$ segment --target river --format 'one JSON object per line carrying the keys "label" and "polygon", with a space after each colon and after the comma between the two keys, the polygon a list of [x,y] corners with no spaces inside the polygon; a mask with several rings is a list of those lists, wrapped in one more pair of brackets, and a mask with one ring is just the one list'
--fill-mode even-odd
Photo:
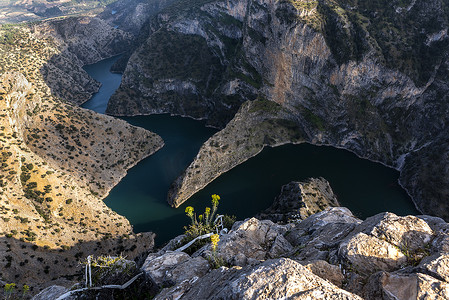
{"label": "river", "polygon": [[[130,170],[127,175],[110,193],[104,201],[111,209],[128,218],[136,232],[151,231],[157,234],[156,245],[160,245],[184,231],[183,227],[190,222],[183,212],[187,205],[194,206],[196,211],[201,213],[206,206],[210,206],[210,195],[215,193],[221,196],[218,212],[235,215],[240,219],[252,216],[269,206],[280,191],[281,186],[291,181],[321,176],[329,181],[340,203],[350,209],[357,217],[364,218],[386,210],[401,215],[414,214],[418,213],[408,195],[397,183],[399,172],[377,163],[361,159],[347,151],[330,147],[308,145],[287,145],[275,148],[266,148],[257,156],[219,177],[178,209],[171,208],[166,201],[169,186],[194,158],[200,147],[216,130],[205,127],[204,122],[170,115],[154,115],[123,118],[131,124],[145,128],[158,134],[164,139],[165,146],[155,154],[145,159]],[[101,90],[82,106],[101,113],[105,112],[108,100],[120,84],[121,75],[110,73],[109,69],[117,58],[110,58],[85,67],[85,71],[102,84]]]}

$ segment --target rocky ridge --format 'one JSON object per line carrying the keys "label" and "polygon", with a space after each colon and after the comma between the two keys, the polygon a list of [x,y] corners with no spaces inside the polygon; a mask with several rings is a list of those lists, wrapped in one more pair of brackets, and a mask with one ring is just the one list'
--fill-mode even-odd
{"label": "rocky ridge", "polygon": [[[71,280],[79,273],[78,263],[87,253],[124,252],[133,257],[153,245],[154,233],[135,235],[127,219],[110,210],[102,200],[108,193],[125,175],[128,169],[163,146],[163,140],[153,133],[130,125],[123,121],[76,107],[54,95],[48,77],[43,70],[54,63],[48,61],[57,56],[62,57],[57,74],[69,85],[79,83],[82,97],[72,99],[75,103],[81,98],[91,96],[87,88],[93,79],[85,81],[80,59],[73,61],[73,70],[63,63],[76,56],[68,50],[71,46],[58,40],[50,29],[67,24],[90,22],[92,27],[95,22],[88,18],[76,18],[72,20],[57,21],[57,25],[43,23],[29,27],[19,26],[6,29],[8,36],[1,27],[2,35],[13,37],[12,42],[0,44],[0,109],[2,117],[0,121],[0,153],[1,157],[0,180],[0,226],[1,280],[21,284],[25,283],[34,288],[62,275]],[[88,51],[92,56],[84,58],[91,61],[114,52],[99,48],[98,52]],[[77,48],[106,47],[96,35],[89,47],[84,43]],[[44,29],[50,31],[45,36]],[[84,55],[82,51],[76,55]],[[63,94],[68,97],[73,94]]]}
{"label": "rocky ridge", "polygon": [[57,96],[79,105],[88,100],[99,88],[99,83],[89,76],[82,68],[84,65],[93,63],[106,58],[123,53],[130,49],[134,39],[133,35],[129,33],[113,27],[101,19],[96,17],[88,17],[84,16],[46,22],[42,22],[32,27],[33,36],[37,39],[46,40],[51,39],[51,45],[45,54],[45,62],[40,68],[40,72],[44,78],[46,85],[51,88],[53,95]]}
{"label": "rocky ridge", "polygon": [[[151,20],[146,32],[148,37],[130,58],[121,87],[111,101],[107,113],[119,115],[147,114],[164,112],[208,119],[209,124],[225,128],[205,143],[194,161],[174,184],[168,201],[176,207],[218,176],[257,154],[266,146],[305,142],[348,149],[361,157],[380,162],[403,172],[400,180],[422,212],[448,218],[447,200],[448,161],[444,151],[434,151],[435,147],[446,144],[449,40],[447,36],[449,6],[446,0],[362,3],[350,1],[281,1],[249,0],[219,1],[180,1],[166,8]],[[432,164],[438,172],[428,169]]]}

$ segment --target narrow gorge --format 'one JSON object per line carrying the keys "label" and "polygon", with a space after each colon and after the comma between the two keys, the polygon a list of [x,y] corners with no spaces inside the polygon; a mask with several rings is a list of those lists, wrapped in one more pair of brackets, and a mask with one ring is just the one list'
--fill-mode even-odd
{"label": "narrow gorge", "polygon": [[[109,0],[91,2],[92,10],[80,2],[48,1],[19,3],[0,16],[0,285],[5,287],[0,294],[8,297],[7,284],[29,285],[34,299],[56,299],[74,287],[85,287],[83,269],[88,256],[109,259],[115,274],[100,273],[96,285],[121,284],[138,277],[132,288],[117,292],[124,298],[139,296],[159,299],[270,298],[379,299],[448,299],[449,144],[448,125],[449,107],[449,2],[445,0],[419,0],[362,2],[350,0]],[[218,240],[205,240],[182,252],[176,250],[188,241],[188,206],[194,206],[198,215],[209,203],[211,194],[221,195],[219,214],[235,215],[238,221],[220,233]],[[7,24],[1,21],[15,17],[10,11],[25,8],[32,12],[31,23]],[[76,295],[82,298],[111,297],[115,292],[92,289]],[[54,12],[62,5],[56,17],[39,15],[42,11]]]}

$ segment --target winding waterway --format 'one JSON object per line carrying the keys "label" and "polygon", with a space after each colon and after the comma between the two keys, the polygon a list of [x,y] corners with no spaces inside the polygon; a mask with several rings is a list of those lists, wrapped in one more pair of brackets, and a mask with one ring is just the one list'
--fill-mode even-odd
{"label": "winding waterway", "polygon": [[[189,220],[184,214],[185,206],[190,205],[200,212],[210,205],[210,195],[215,193],[221,196],[219,212],[236,215],[240,219],[252,216],[269,206],[280,191],[281,186],[291,181],[321,176],[329,181],[341,204],[351,209],[356,216],[364,218],[386,210],[401,215],[418,214],[408,194],[396,183],[400,173],[382,165],[361,159],[347,151],[328,147],[305,144],[299,145],[287,145],[275,148],[266,148],[262,153],[218,178],[177,210],[172,208],[166,202],[167,191],[170,185],[194,158],[203,142],[217,131],[204,126],[204,122],[185,118],[166,115],[154,115],[123,118],[131,124],[145,128],[159,134],[164,140],[165,146],[155,154],[145,159],[129,171],[127,176],[115,187],[104,201],[111,209],[128,218],[136,232],[151,231],[157,233],[156,244],[159,245],[181,233]],[[120,84],[121,75],[110,73],[109,69],[117,58],[110,58],[84,68],[94,78],[102,83],[101,90],[82,106],[104,114],[110,97]]]}

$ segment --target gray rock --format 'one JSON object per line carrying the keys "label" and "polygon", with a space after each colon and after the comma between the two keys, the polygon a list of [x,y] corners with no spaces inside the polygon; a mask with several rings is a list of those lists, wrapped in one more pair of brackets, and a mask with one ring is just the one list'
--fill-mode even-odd
{"label": "gray rock", "polygon": [[[221,237],[217,247],[217,255],[221,257],[230,265],[245,266],[249,261],[256,262],[253,260],[260,261],[267,259],[270,250],[272,255],[276,255],[283,251],[291,251],[287,241],[279,236],[286,232],[285,226],[275,224],[271,221],[267,220],[260,221],[254,218],[250,218],[242,222],[236,222],[229,233]],[[275,244],[274,249],[272,244]]]}
{"label": "gray rock", "polygon": [[360,225],[361,231],[365,233],[386,241],[400,248],[404,251],[415,251],[426,246],[433,238],[434,232],[426,222],[418,217],[412,216],[401,217],[391,213],[383,213],[369,218]]}
{"label": "gray rock", "polygon": [[396,247],[385,241],[372,236],[367,235],[363,233],[359,233],[347,241],[340,244],[339,253],[342,259],[349,268],[353,268],[357,271],[363,274],[368,275],[380,270],[392,271],[397,269],[407,262],[407,257]]}
{"label": "gray rock", "polygon": [[290,252],[294,249],[292,245],[281,235],[278,235],[272,245],[270,251],[269,249],[268,256],[271,258],[277,258]]}
{"label": "gray rock", "polygon": [[[48,287],[43,290],[32,298],[32,300],[53,300],[66,293],[70,290],[66,287],[55,285],[52,286]],[[69,299],[73,299],[71,298],[66,298]]]}
{"label": "gray rock", "polygon": [[150,276],[157,285],[162,286],[173,285],[187,280],[188,281],[195,277],[203,276],[210,268],[210,267],[207,261],[201,257],[192,258],[187,254],[183,252],[173,252],[169,251],[161,256],[150,254],[145,261],[141,269],[149,276]]}
{"label": "gray rock", "polygon": [[365,294],[366,299],[400,300],[429,299],[448,299],[449,295],[449,284],[436,279],[428,275],[419,273],[415,274],[392,274],[385,272],[379,272],[371,277],[366,289]]}
{"label": "gray rock", "polygon": [[363,221],[353,216],[352,212],[348,209],[343,207],[336,207],[332,208],[328,208],[323,211],[313,215],[308,218],[299,224],[298,229],[307,229],[307,232],[310,233],[329,224],[339,224],[343,223],[352,224],[359,224]]}
{"label": "gray rock", "polygon": [[297,224],[286,234],[286,238],[292,245],[296,247],[295,259],[305,261],[325,260],[329,259],[330,251],[338,249],[339,243],[345,239],[354,231],[354,229],[361,221],[353,216],[351,212],[345,208],[340,207],[336,208],[330,208],[316,214]]}
{"label": "gray rock", "polygon": [[434,252],[445,253],[449,253],[449,234],[445,233],[437,233],[437,234],[433,241],[432,242],[432,247]]}
{"label": "gray rock", "polygon": [[446,255],[440,255],[438,254],[436,255],[424,258],[419,267],[423,269],[427,274],[445,281],[449,283],[449,255],[445,254]]}
{"label": "gray rock", "polygon": [[312,273],[322,278],[323,279],[328,281],[341,288],[343,286],[344,276],[341,271],[341,269],[337,266],[330,264],[327,262],[323,260],[319,260],[308,263],[304,266],[309,269]]}
{"label": "gray rock", "polygon": [[293,260],[282,258],[283,259],[269,260],[257,266],[249,268],[241,268],[235,267],[230,269],[222,267],[209,273],[195,283],[192,287],[181,299],[287,299],[361,299],[360,297],[343,290],[325,280],[315,275],[309,270]]}

